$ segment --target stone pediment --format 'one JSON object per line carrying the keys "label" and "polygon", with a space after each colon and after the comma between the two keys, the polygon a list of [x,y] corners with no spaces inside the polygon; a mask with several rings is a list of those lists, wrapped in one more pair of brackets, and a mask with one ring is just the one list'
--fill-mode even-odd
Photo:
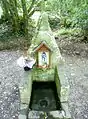
{"label": "stone pediment", "polygon": [[43,12],[41,15],[40,19],[39,22],[40,20],[39,26],[39,30],[35,36],[32,40],[31,45],[28,51],[29,56],[30,54],[35,57],[37,57],[34,55],[36,55],[35,51],[39,49],[40,46],[45,45],[47,48],[48,49],[51,51],[53,51],[51,57],[51,63],[52,67],[56,65],[58,64],[56,63],[60,63],[63,62],[62,55],[61,57],[60,51],[57,44],[53,34],[49,25],[48,20],[48,16],[46,12]]}
{"label": "stone pediment", "polygon": [[45,41],[43,41],[36,47],[35,47],[33,51],[36,52],[40,51],[38,50],[43,50],[44,49],[48,51],[53,51],[51,49]]}

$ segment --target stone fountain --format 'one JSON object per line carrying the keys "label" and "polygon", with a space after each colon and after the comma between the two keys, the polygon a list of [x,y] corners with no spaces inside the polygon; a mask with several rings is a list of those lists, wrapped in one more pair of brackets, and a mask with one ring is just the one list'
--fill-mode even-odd
{"label": "stone fountain", "polygon": [[38,29],[35,36],[32,40],[31,46],[30,47],[28,51],[28,56],[32,55],[31,56],[35,59],[36,59],[36,62],[31,71],[27,72],[28,74],[28,78],[25,79],[25,83],[19,86],[20,92],[20,97],[21,101],[20,110],[19,119],[59,119],[71,119],[71,116],[69,112],[68,104],[69,86],[67,79],[64,77],[64,73],[62,69],[62,65],[64,65],[63,59],[61,55],[53,34],[49,25],[48,18],[48,16],[46,12],[42,11],[39,20],[38,25]]}

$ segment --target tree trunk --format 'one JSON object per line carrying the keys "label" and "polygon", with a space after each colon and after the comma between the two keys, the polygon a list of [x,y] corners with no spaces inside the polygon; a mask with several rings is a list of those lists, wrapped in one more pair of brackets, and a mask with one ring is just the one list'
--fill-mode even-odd
{"label": "tree trunk", "polygon": [[11,15],[12,21],[13,30],[14,32],[18,32],[19,30],[19,20],[17,8],[17,1],[15,0],[9,0],[9,10]]}
{"label": "tree trunk", "polygon": [[26,1],[25,0],[21,0],[23,12],[23,17],[24,29],[24,34],[26,39],[28,40],[28,13],[26,5]]}
{"label": "tree trunk", "polygon": [[9,17],[9,11],[8,7],[7,0],[6,1],[2,0],[1,0],[2,4],[3,8],[2,6],[4,17],[5,15],[5,19],[8,19]]}
{"label": "tree trunk", "polygon": [[31,11],[36,0],[32,0],[32,2],[28,10],[28,13]]}

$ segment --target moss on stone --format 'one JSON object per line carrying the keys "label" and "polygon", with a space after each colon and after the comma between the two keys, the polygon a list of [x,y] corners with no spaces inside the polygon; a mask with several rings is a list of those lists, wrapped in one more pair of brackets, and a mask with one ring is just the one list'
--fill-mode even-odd
{"label": "moss on stone", "polygon": [[62,61],[62,57],[61,56],[60,51],[56,42],[53,34],[49,25],[48,18],[48,16],[46,12],[43,12],[41,15],[40,20],[39,29],[37,33],[35,34],[37,34],[35,38],[32,39],[31,45],[28,51],[28,54],[30,54],[30,51],[32,55],[33,53],[36,57],[35,51],[34,53],[34,49],[43,41],[44,43],[45,41],[48,46],[53,52],[51,55],[51,65],[52,67],[56,65],[54,64],[60,63],[58,62]]}
{"label": "moss on stone", "polygon": [[60,96],[61,89],[61,85],[58,73],[57,68],[57,67],[56,65],[54,72],[55,70],[54,74],[54,78],[56,85],[58,96],[59,99],[61,95]]}
{"label": "moss on stone", "polygon": [[54,81],[54,69],[48,69],[50,68],[46,69],[45,69],[34,67],[32,71],[32,77],[33,79],[31,80],[36,81]]}

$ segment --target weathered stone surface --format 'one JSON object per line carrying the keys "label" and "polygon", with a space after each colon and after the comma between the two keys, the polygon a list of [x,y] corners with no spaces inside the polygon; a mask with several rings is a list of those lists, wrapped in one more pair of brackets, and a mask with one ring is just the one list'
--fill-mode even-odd
{"label": "weathered stone surface", "polygon": [[20,114],[18,118],[21,119],[26,119],[26,115],[24,115]]}
{"label": "weathered stone surface", "polygon": [[47,42],[46,43],[49,47],[49,49],[50,47],[52,51],[51,58],[51,65],[52,67],[56,65],[55,64],[62,62],[62,60],[63,60],[61,55],[60,52],[59,48],[58,47],[53,34],[50,28],[48,20],[48,16],[46,12],[42,12],[44,13],[41,13],[41,16],[39,20],[40,24],[39,22],[39,30],[36,34],[34,40],[33,38],[32,43],[28,51],[28,54],[33,55],[35,56],[34,49],[43,41]]}
{"label": "weathered stone surface", "polygon": [[20,92],[21,103],[25,104],[29,104],[30,99],[31,95],[32,85],[31,72],[29,72],[29,74],[27,78],[25,79],[25,83],[19,86]]}
{"label": "weathered stone surface", "polygon": [[65,74],[64,70],[63,70],[61,65],[60,65],[57,67],[59,79],[60,81],[61,89],[60,94],[60,98],[61,102],[68,102],[69,90],[69,85],[68,80],[65,76]]}
{"label": "weathered stone surface", "polygon": [[71,119],[71,115],[69,111],[68,103],[61,103],[62,105],[62,107],[65,113],[64,118],[67,119]]}
{"label": "weathered stone surface", "polygon": [[35,81],[54,81],[54,69],[42,69],[34,68],[32,72],[32,80]]}
{"label": "weathered stone surface", "polygon": [[60,92],[61,94],[61,84],[60,79],[58,74],[57,67],[55,67],[55,68],[54,72],[55,70],[54,74],[54,78],[56,85],[58,96],[59,99],[61,96]]}
{"label": "weathered stone surface", "polygon": [[63,119],[64,117],[61,111],[51,111],[49,114],[53,116],[54,119]]}
{"label": "weathered stone surface", "polygon": [[69,91],[69,86],[67,87],[63,87],[62,85],[61,89],[61,93],[60,91],[61,96],[60,100],[62,101],[60,102],[67,102],[68,101]]}
{"label": "weathered stone surface", "polygon": [[21,102],[20,109],[21,110],[25,110],[20,112],[22,113],[23,112],[24,113],[25,112],[26,114],[28,106],[27,104],[22,104]]}
{"label": "weathered stone surface", "polygon": [[44,119],[44,117],[43,114],[44,116],[44,112],[40,111],[29,111],[28,119],[42,119],[41,117],[42,115]]}
{"label": "weathered stone surface", "polygon": [[28,108],[28,104],[22,104],[21,102],[20,109],[19,119],[26,119],[27,115]]}

